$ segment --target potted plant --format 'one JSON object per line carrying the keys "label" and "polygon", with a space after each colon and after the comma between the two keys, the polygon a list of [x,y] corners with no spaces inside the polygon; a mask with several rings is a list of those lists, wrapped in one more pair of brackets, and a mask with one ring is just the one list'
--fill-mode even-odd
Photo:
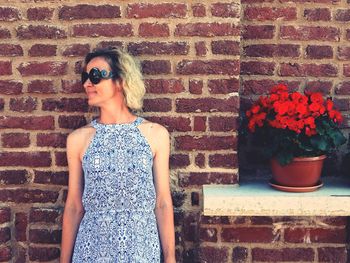
{"label": "potted plant", "polygon": [[[270,159],[273,179],[272,185],[280,190],[293,191],[306,191],[313,190],[321,185],[320,178],[323,162],[327,155],[346,142],[346,139],[340,130],[339,125],[342,121],[342,116],[340,112],[334,109],[331,97],[325,100],[320,93],[308,93],[302,94],[298,92],[288,92],[287,86],[283,84],[278,84],[272,88],[271,92],[266,96],[261,96],[251,107],[246,113],[247,121],[247,129],[257,141],[266,157]],[[304,168],[304,172],[299,170]],[[311,174],[312,178],[308,178]]]}

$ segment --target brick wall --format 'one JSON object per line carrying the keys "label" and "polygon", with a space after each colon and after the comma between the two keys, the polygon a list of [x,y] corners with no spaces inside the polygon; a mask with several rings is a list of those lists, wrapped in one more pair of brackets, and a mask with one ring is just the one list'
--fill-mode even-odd
{"label": "brick wall", "polygon": [[[87,123],[92,115],[86,103],[79,76],[83,56],[94,48],[112,45],[124,48],[141,60],[148,93],[145,100],[143,116],[166,126],[171,133],[171,171],[176,229],[177,254],[178,262],[193,262],[308,261],[346,262],[347,218],[239,217],[205,217],[201,215],[201,185],[208,183],[236,183],[238,179],[237,140],[237,120],[240,102],[246,108],[251,98],[266,91],[271,84],[280,80],[288,80],[295,89],[304,87],[306,82],[313,83],[311,88],[318,89],[335,96],[337,103],[346,113],[349,109],[349,85],[346,80],[350,66],[346,64],[348,50],[346,46],[348,35],[346,30],[347,6],[346,1],[299,1],[295,4],[280,0],[210,1],[175,1],[140,4],[136,1],[109,1],[80,5],[63,1],[48,1],[14,0],[0,6],[0,205],[0,262],[58,261],[62,216],[68,179],[65,151],[65,138],[70,131]],[[243,27],[241,40],[240,23]],[[238,80],[241,75],[241,86]]]}

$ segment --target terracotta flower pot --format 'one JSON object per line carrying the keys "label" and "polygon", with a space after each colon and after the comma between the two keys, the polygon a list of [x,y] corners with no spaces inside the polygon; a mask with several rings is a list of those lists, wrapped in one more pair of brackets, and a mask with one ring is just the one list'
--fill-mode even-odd
{"label": "terracotta flower pot", "polygon": [[276,184],[284,186],[293,187],[310,187],[314,186],[319,182],[323,165],[324,160],[326,157],[326,155],[322,155],[317,157],[302,157],[294,158],[292,162],[284,166],[281,166],[276,159],[271,159],[271,167],[273,179]]}

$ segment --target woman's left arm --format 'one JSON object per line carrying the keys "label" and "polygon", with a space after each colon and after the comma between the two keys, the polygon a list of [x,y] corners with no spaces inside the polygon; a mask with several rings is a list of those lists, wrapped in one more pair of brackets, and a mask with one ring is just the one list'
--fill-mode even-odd
{"label": "woman's left arm", "polygon": [[156,125],[154,134],[156,143],[155,155],[153,165],[153,170],[156,193],[156,206],[155,211],[164,258],[164,263],[175,263],[175,242],[174,219],[173,208],[170,190],[169,158],[170,150],[170,145],[169,134],[165,127],[160,125]]}

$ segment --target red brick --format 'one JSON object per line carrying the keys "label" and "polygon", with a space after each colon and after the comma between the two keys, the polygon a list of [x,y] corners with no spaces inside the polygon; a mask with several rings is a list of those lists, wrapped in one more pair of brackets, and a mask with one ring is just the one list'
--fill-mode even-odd
{"label": "red brick", "polygon": [[57,93],[54,83],[52,80],[34,80],[28,83],[28,92],[31,93],[35,93],[50,94]]}
{"label": "red brick", "polygon": [[27,11],[27,16],[28,20],[40,21],[47,20],[51,20],[53,16],[54,9],[53,8],[43,7],[40,7],[36,8],[29,8]]}
{"label": "red brick", "polygon": [[30,223],[39,223],[37,222],[44,223],[58,223],[60,215],[60,213],[58,209],[56,208],[45,208],[39,207],[41,208],[31,208],[29,216],[29,219]]}
{"label": "red brick", "polygon": [[97,44],[96,48],[108,48],[112,47],[123,48],[123,42],[119,41],[102,41]]}
{"label": "red brick", "polygon": [[10,262],[12,257],[12,247],[10,247],[4,246],[0,248],[0,262],[6,262],[4,261]]}
{"label": "red brick", "polygon": [[97,24],[82,24],[74,25],[73,28],[72,36],[77,37],[85,36],[86,37],[101,37],[99,36],[106,37],[128,37],[133,36],[132,25],[130,24],[113,24],[111,23],[107,24],[103,24],[99,23]]}
{"label": "red brick", "polygon": [[22,93],[23,84],[14,80],[0,80],[0,94],[11,95],[17,95]]}
{"label": "red brick", "polygon": [[267,243],[271,242],[276,241],[279,239],[279,233],[274,233],[273,229],[269,227],[238,227],[234,228],[230,227],[231,228],[222,228],[221,233],[221,240],[224,242],[238,242],[261,243]]}
{"label": "red brick", "polygon": [[28,147],[30,144],[30,142],[29,133],[3,133],[2,136],[2,146],[8,148],[24,147]]}
{"label": "red brick", "polygon": [[220,23],[215,22],[211,23],[197,23],[177,24],[177,25],[175,29],[174,35],[178,37],[185,36],[198,36],[204,37],[227,36],[239,36],[240,34],[240,30],[239,26],[236,26],[230,23]]}
{"label": "red brick", "polygon": [[75,129],[79,128],[85,125],[86,125],[86,121],[84,117],[85,116],[64,116],[60,115],[58,119],[58,123],[60,128]]}
{"label": "red brick", "polygon": [[343,72],[344,76],[348,76],[346,77],[350,76],[350,64],[344,64],[343,67]]}
{"label": "red brick", "polygon": [[28,97],[20,98],[11,98],[10,101],[10,109],[11,111],[22,112],[31,112],[35,110],[37,106],[37,100],[36,98]]}
{"label": "red brick", "polygon": [[199,252],[199,262],[203,262],[218,263],[227,262],[228,256],[228,248],[224,247],[218,248],[219,247],[215,247],[203,246],[205,247],[200,247]]}
{"label": "red brick", "polygon": [[240,14],[240,4],[231,2],[233,3],[215,3],[211,5],[211,12],[212,16],[216,17],[220,17],[229,18],[227,17],[235,18],[239,18]]}
{"label": "red brick", "polygon": [[170,167],[173,168],[184,168],[190,165],[190,163],[189,156],[186,154],[172,154],[170,157]]}
{"label": "red brick", "polygon": [[304,12],[304,16],[306,20],[311,21],[330,21],[331,19],[331,12],[329,8],[316,8],[312,9],[305,9]]}
{"label": "red brick", "polygon": [[40,261],[38,262],[47,261],[51,261],[59,258],[60,256],[60,249],[55,247],[29,247],[29,259],[32,261]]}
{"label": "red brick", "polygon": [[266,2],[266,3],[270,2],[274,2],[274,0],[241,0],[241,3],[248,4],[257,3],[261,3]]}
{"label": "red brick", "polygon": [[42,152],[37,151],[33,152],[0,152],[0,166],[17,166],[38,167],[47,167],[51,165],[51,157],[49,152]]}
{"label": "red brick", "polygon": [[202,80],[194,79],[190,79],[189,82],[189,90],[191,94],[202,94],[203,85],[203,81]]}
{"label": "red brick", "polygon": [[64,6],[59,9],[58,18],[64,20],[89,19],[110,18],[120,18],[121,16],[121,11],[119,6],[111,5],[102,5],[96,6],[85,4],[79,4],[81,5],[71,6]]}
{"label": "red brick", "polygon": [[349,22],[350,20],[350,9],[340,9],[336,11],[335,16],[335,20],[338,21],[345,22]]}
{"label": "red brick", "polygon": [[[27,178],[28,174],[26,170],[7,170],[3,171],[0,171],[0,184],[23,184],[27,183]],[[1,219],[2,218],[1,209],[0,210],[0,224],[3,223]]]}
{"label": "red brick", "polygon": [[15,8],[7,7],[0,7],[0,21],[14,21],[19,20],[21,19],[21,15],[19,10]]}
{"label": "red brick", "polygon": [[44,244],[42,243],[51,244],[59,244],[61,241],[61,230],[57,230],[37,229],[30,229],[29,232],[29,238],[30,242],[35,243],[39,243]]}
{"label": "red brick", "polygon": [[337,52],[337,58],[340,60],[349,60],[350,58],[350,48],[348,45],[347,47],[341,46],[343,47],[338,47]]}
{"label": "red brick", "polygon": [[237,130],[238,125],[238,121],[236,117],[216,116],[211,116],[213,117],[209,117],[209,130],[212,131],[216,131],[229,132]]}
{"label": "red brick", "polygon": [[239,75],[239,69],[240,65],[238,60],[232,60],[224,59],[222,60],[209,60],[205,61],[197,60],[184,60],[180,61],[177,65],[176,72],[182,75],[191,75],[195,74],[204,75],[212,74],[233,75]]}
{"label": "red brick", "polygon": [[333,27],[310,26],[281,26],[280,33],[280,38],[282,39],[295,40],[305,40],[309,41],[313,40],[332,41],[339,41],[340,36],[340,32],[339,28]]}
{"label": "red brick", "polygon": [[334,77],[338,75],[338,69],[336,65],[328,64],[308,64],[288,63],[281,63],[280,68],[279,75],[282,76],[289,76],[304,77],[308,76],[317,77]]}
{"label": "red brick", "polygon": [[286,242],[297,243],[304,243],[308,242],[321,243],[344,243],[346,240],[346,229],[332,229],[310,228],[302,228],[304,229],[298,228],[289,228],[285,230],[285,235],[284,237]]}
{"label": "red brick", "polygon": [[346,39],[349,40],[350,40],[350,29],[347,29],[346,32]]}
{"label": "red brick", "polygon": [[240,53],[240,43],[236,41],[226,40],[219,40],[217,41],[212,41],[211,45],[212,53],[214,54],[233,55],[239,55]]}
{"label": "red brick", "polygon": [[128,4],[126,11],[126,17],[129,18],[137,18],[135,19],[143,18],[147,18],[151,17],[158,18],[182,18],[186,16],[186,8],[187,10],[186,4],[180,3],[181,4],[171,3],[150,4],[148,3],[138,3],[136,4]]}
{"label": "red brick", "polygon": [[201,153],[198,153],[195,158],[195,163],[198,167],[203,168],[205,165],[205,155]]}
{"label": "red brick", "polygon": [[0,190],[0,201],[5,202],[26,203],[26,204],[31,203],[54,203],[57,201],[59,194],[57,191],[45,191],[37,189],[33,190],[25,189],[11,189]]}
{"label": "red brick", "polygon": [[[6,207],[2,207],[1,209],[0,207],[0,224],[2,224],[10,221],[11,217],[11,212],[10,208]],[[2,170],[0,173],[1,176],[1,172],[3,172]]]}
{"label": "red brick", "polygon": [[199,41],[201,42],[196,42],[195,45],[196,55],[199,56],[204,56],[206,55],[208,50],[207,51],[206,43],[203,41]]}
{"label": "red brick", "polygon": [[0,116],[0,128],[7,128],[12,129],[19,128],[27,130],[50,130],[54,129],[54,120],[53,116],[32,116],[28,117],[28,116],[24,117],[2,116]]}
{"label": "red brick", "polygon": [[74,93],[84,93],[85,91],[82,85],[80,80],[61,80],[61,91],[64,93],[69,93],[67,94]]}
{"label": "red brick", "polygon": [[212,154],[214,155],[209,155],[209,166],[212,167],[235,168],[239,167],[238,166],[238,161],[237,154]]}
{"label": "red brick", "polygon": [[252,251],[252,257],[253,261],[271,262],[272,261],[305,261],[310,262],[314,261],[315,254],[313,249],[311,248],[289,248],[277,249],[253,248]]}
{"label": "red brick", "polygon": [[53,99],[43,99],[42,102],[42,110],[45,111],[67,112],[87,112],[88,110],[88,105],[86,99],[78,98],[63,98],[59,100]]}
{"label": "red brick", "polygon": [[5,102],[3,98],[0,98],[0,111],[3,111],[4,109]]}
{"label": "red brick", "polygon": [[306,48],[306,58],[311,59],[320,59],[329,58],[333,58],[333,50],[331,46],[324,46],[308,45]]}
{"label": "red brick", "polygon": [[205,116],[195,116],[194,119],[193,130],[196,131],[206,131],[206,121],[207,117]]}
{"label": "red brick", "polygon": [[317,249],[318,251],[318,262],[347,262],[347,252],[346,247],[322,247]]}
{"label": "red brick", "polygon": [[183,83],[181,79],[146,79],[145,82],[147,93],[163,94],[170,93],[180,93],[184,91],[185,89]]}
{"label": "red brick", "polygon": [[15,236],[17,241],[25,241],[27,240],[26,235],[26,231],[28,223],[27,213],[16,213],[15,216]]}
{"label": "red brick", "polygon": [[139,36],[144,37],[168,37],[170,34],[168,24],[164,23],[161,24],[157,23],[141,23],[139,26]]}
{"label": "red brick", "polygon": [[278,20],[287,21],[296,20],[297,15],[297,11],[295,7],[287,7],[283,8],[271,7],[246,7],[244,10],[244,19],[248,21],[256,20],[259,21],[274,21]]}
{"label": "red brick", "polygon": [[177,131],[185,132],[187,131],[191,131],[191,121],[189,117],[169,117],[165,116],[163,117],[159,117],[153,116],[155,117],[148,117],[147,119],[153,122],[159,123],[165,126],[170,132]]}
{"label": "red brick", "polygon": [[217,230],[216,228],[208,227],[201,227],[199,231],[200,239],[200,241],[205,242],[217,242]]}
{"label": "red brick", "polygon": [[12,65],[11,61],[0,61],[0,76],[3,75],[11,75],[12,73]]}
{"label": "red brick", "polygon": [[64,148],[66,145],[66,139],[67,135],[66,134],[58,133],[54,133],[46,134],[41,133],[37,134],[37,146],[42,147],[49,146],[47,147]]}
{"label": "red brick", "polygon": [[35,44],[30,48],[28,52],[29,56],[37,57],[56,56],[57,45],[43,44]]}
{"label": "red brick", "polygon": [[333,226],[346,227],[348,222],[348,218],[344,216],[341,216],[337,217],[322,217],[318,218],[322,221],[322,223],[326,224],[330,226]]}
{"label": "red brick", "polygon": [[244,54],[248,57],[299,57],[300,55],[300,47],[299,45],[287,44],[281,44],[277,45],[273,44],[258,44],[254,45],[244,46]]}
{"label": "red brick", "polygon": [[35,171],[34,182],[34,183],[48,185],[60,185],[67,186],[68,184],[68,173],[63,171],[63,172],[40,171],[39,171]]}
{"label": "red brick", "polygon": [[248,254],[248,248],[237,246],[239,247],[234,247],[232,253],[232,262],[236,262],[238,263],[242,262],[247,262]]}
{"label": "red brick", "polygon": [[334,4],[341,1],[339,0],[292,0],[294,1],[290,0],[279,0],[279,2],[284,3],[292,2],[293,3],[320,3],[324,4],[328,3],[329,4]]}
{"label": "red brick", "polygon": [[250,220],[252,225],[269,225],[273,224],[273,218],[266,216],[254,216],[250,217]]}
{"label": "red brick", "polygon": [[133,55],[135,56],[142,55],[184,55],[188,54],[189,49],[189,45],[185,42],[140,42],[136,43],[129,43],[128,46],[128,52]]}
{"label": "red brick", "polygon": [[239,80],[234,78],[230,78],[232,79],[214,79],[208,80],[208,89],[211,94],[226,94],[234,92],[238,92],[239,88]]}
{"label": "red brick", "polygon": [[193,150],[229,150],[236,149],[237,145],[237,136],[205,136],[207,135],[193,137],[189,135],[185,135],[183,136],[179,136],[175,137],[175,148],[178,150],[190,151]]}
{"label": "red brick", "polygon": [[21,46],[20,45],[8,44],[0,44],[0,56],[23,56],[23,50]]}
{"label": "red brick", "polygon": [[196,17],[205,17],[206,15],[206,10],[205,5],[198,3],[191,5],[193,16]]}
{"label": "red brick", "polygon": [[350,103],[348,99],[340,99],[334,98],[333,101],[336,109],[340,110],[341,111],[346,111],[350,110]]}
{"label": "red brick", "polygon": [[48,61],[46,62],[25,62],[20,64],[18,68],[17,68],[22,76],[43,75],[54,76],[63,75],[67,73],[68,66],[67,62],[60,62]]}
{"label": "red brick", "polygon": [[350,82],[346,81],[344,82],[342,82],[337,85],[335,90],[335,94],[340,95],[350,95]]}
{"label": "red brick", "polygon": [[62,29],[58,27],[45,25],[22,25],[18,27],[17,27],[16,31],[17,33],[17,37],[22,40],[25,39],[62,39],[67,38],[67,33]]}
{"label": "red brick", "polygon": [[244,81],[243,86],[243,92],[241,92],[245,95],[255,94],[257,95],[266,94],[270,91],[273,86],[279,83],[282,83],[288,85],[289,89],[289,91],[295,91],[299,89],[299,82],[295,81],[289,82],[284,81],[280,82],[276,82],[270,79],[264,79],[260,80],[250,80]]}
{"label": "red brick", "polygon": [[242,35],[243,39],[271,39],[274,37],[275,33],[275,26],[273,25],[244,25]]}
{"label": "red brick", "polygon": [[6,39],[11,38],[11,34],[9,30],[4,28],[0,28],[0,39]]}
{"label": "red brick", "polygon": [[160,98],[156,99],[144,99],[143,103],[144,105],[144,110],[148,112],[167,112],[171,111],[171,99],[167,98]]}
{"label": "red brick", "polygon": [[182,187],[186,187],[201,186],[204,184],[236,184],[238,179],[237,174],[233,173],[224,173],[210,172],[212,173],[204,172],[191,172],[189,173],[179,173],[179,186]]}
{"label": "red brick", "polygon": [[5,243],[11,239],[11,232],[9,227],[3,227],[5,228],[0,228],[0,243]]}
{"label": "red brick", "polygon": [[55,164],[58,166],[62,167],[66,167],[68,165],[66,156],[66,152],[55,152]]}
{"label": "red brick", "polygon": [[145,60],[141,62],[142,68],[142,72],[147,75],[170,74],[168,73],[171,73],[171,65],[170,61],[162,60],[155,60],[151,61],[149,60]]}
{"label": "red brick", "polygon": [[242,61],[241,64],[241,74],[244,75],[273,75],[274,73],[275,67],[275,63],[273,62],[253,61],[248,61],[246,62]]}
{"label": "red brick", "polygon": [[63,56],[71,57],[80,56],[78,57],[85,56],[88,52],[89,54],[90,49],[90,45],[88,44],[73,44],[65,47],[62,53]]}
{"label": "red brick", "polygon": [[185,98],[177,99],[175,103],[176,103],[176,112],[213,112],[237,112],[239,108],[239,98],[236,96],[232,96],[227,99],[207,98],[189,99]]}
{"label": "red brick", "polygon": [[326,95],[329,94],[330,94],[333,84],[331,81],[308,81],[305,88],[305,91],[310,92],[320,92]]}

